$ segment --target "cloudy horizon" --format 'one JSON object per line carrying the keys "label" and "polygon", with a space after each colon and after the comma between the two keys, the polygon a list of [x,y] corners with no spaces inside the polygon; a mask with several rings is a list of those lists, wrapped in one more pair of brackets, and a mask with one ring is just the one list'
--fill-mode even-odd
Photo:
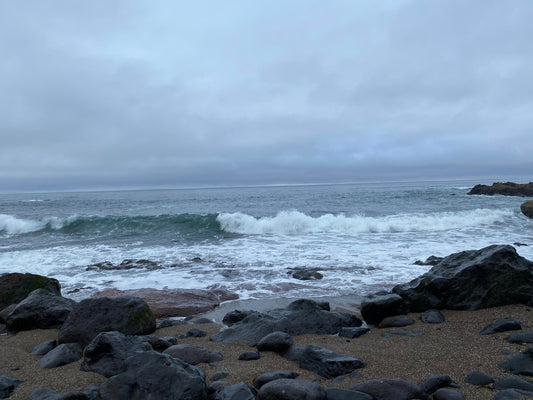
{"label": "cloudy horizon", "polygon": [[519,0],[510,2],[415,1],[399,0],[374,3],[359,1],[222,2],[118,1],[71,2],[57,1],[30,3],[3,2],[0,6],[0,47],[3,61],[0,65],[0,191],[63,190],[345,182],[381,180],[529,176],[533,170],[533,85],[532,2]]}

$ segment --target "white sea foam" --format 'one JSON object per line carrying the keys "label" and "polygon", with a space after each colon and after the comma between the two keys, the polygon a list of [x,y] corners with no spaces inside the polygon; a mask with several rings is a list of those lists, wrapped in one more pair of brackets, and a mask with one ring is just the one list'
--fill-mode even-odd
{"label": "white sea foam", "polygon": [[467,211],[453,212],[441,212],[429,214],[403,214],[378,217],[370,217],[357,215],[349,217],[342,214],[335,215],[327,214],[317,217],[312,217],[297,211],[284,211],[279,213],[274,217],[264,217],[258,218],[242,213],[223,213],[216,217],[223,230],[229,232],[243,234],[276,234],[287,235],[329,232],[341,234],[376,233],[415,232],[441,231],[481,225],[493,224],[513,215],[513,210],[476,209]]}
{"label": "white sea foam", "polygon": [[78,219],[76,215],[65,218],[53,217],[46,217],[40,220],[24,219],[16,217],[12,215],[0,214],[0,233],[4,233],[10,235],[14,235],[34,232],[42,230],[48,227],[54,230],[62,229],[65,226],[70,224]]}

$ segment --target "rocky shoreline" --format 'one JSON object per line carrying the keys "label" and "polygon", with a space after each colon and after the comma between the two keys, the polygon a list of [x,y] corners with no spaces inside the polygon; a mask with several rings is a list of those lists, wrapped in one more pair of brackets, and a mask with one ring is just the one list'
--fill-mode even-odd
{"label": "rocky shoreline", "polygon": [[0,277],[0,320],[11,335],[1,335],[0,398],[25,399],[254,399],[264,400],[273,399],[395,399],[513,399],[533,397],[533,340],[533,263],[519,256],[512,246],[490,246],[483,249],[456,253],[437,261],[429,272],[388,292],[380,292],[364,298],[360,305],[360,313],[341,309],[330,310],[330,303],[304,299],[296,300],[282,308],[260,311],[249,309],[232,310],[224,316],[223,326],[199,315],[189,318],[157,320],[144,299],[128,295],[87,299],[77,303],[61,296],[58,281],[29,274],[5,274]]}

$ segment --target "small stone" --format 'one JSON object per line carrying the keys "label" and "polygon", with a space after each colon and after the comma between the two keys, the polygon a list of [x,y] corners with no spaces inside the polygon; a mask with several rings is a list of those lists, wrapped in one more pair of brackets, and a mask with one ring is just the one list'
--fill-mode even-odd
{"label": "small stone", "polygon": [[326,391],[318,384],[313,382],[293,379],[277,379],[279,380],[272,381],[262,386],[258,394],[258,400],[326,400]]}
{"label": "small stone", "polygon": [[367,327],[342,327],[339,333],[339,336],[343,337],[352,338],[356,338],[361,336],[365,334],[371,330]]}
{"label": "small stone", "polygon": [[518,320],[514,318],[503,318],[505,319],[500,319],[493,323],[485,327],[479,334],[482,335],[486,335],[514,330],[519,330],[523,329],[522,323]]}
{"label": "small stone", "polygon": [[213,374],[210,379],[212,382],[217,381],[219,381],[225,378],[230,375],[230,371],[220,371]]}
{"label": "small stone", "polygon": [[472,372],[468,374],[465,378],[465,383],[466,383],[477,386],[481,386],[488,385],[492,383],[494,383],[494,379],[490,376],[483,372],[479,371],[472,371]]}
{"label": "small stone", "polygon": [[182,339],[190,337],[197,337],[197,338],[206,336],[206,332],[199,329],[194,328],[186,332],[179,336],[180,339]]}
{"label": "small stone", "polygon": [[442,375],[436,374],[431,376],[424,381],[420,387],[421,390],[428,394],[432,394],[439,389],[449,386],[454,382],[451,377],[447,375]]}
{"label": "small stone", "polygon": [[274,380],[281,379],[293,379],[298,378],[299,374],[295,372],[286,370],[279,370],[277,371],[270,372],[259,375],[254,381],[253,384],[256,389],[260,389],[265,384]]}
{"label": "small stone", "polygon": [[203,318],[200,318],[193,321],[194,324],[209,324],[214,323],[214,321],[210,319],[201,317]]}
{"label": "small stone", "polygon": [[157,329],[161,329],[174,326],[181,325],[185,325],[189,323],[182,318],[167,318],[163,320],[162,320],[160,324],[157,327]]}
{"label": "small stone", "polygon": [[414,324],[415,321],[411,318],[405,315],[399,315],[397,316],[392,316],[384,318],[378,325],[379,328],[400,327],[402,327]]}
{"label": "small stone", "polygon": [[163,353],[179,359],[189,364],[194,365],[201,363],[210,363],[223,360],[223,356],[217,351],[203,347],[187,344],[179,344],[170,347],[166,349]]}
{"label": "small stone", "polygon": [[248,361],[261,359],[260,358],[260,354],[256,351],[249,351],[242,353],[238,358],[238,360]]}
{"label": "small stone", "polygon": [[430,310],[428,310],[422,313],[420,317],[421,321],[424,323],[435,324],[439,324],[445,322],[445,318],[443,314],[438,310],[434,309]]}

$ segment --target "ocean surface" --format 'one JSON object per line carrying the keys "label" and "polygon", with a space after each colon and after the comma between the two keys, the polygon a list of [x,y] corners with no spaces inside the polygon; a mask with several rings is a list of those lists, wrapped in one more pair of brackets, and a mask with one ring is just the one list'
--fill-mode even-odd
{"label": "ocean surface", "polygon": [[[520,255],[533,260],[533,221],[520,214],[520,205],[525,198],[498,196],[468,196],[467,192],[476,183],[493,183],[469,181],[445,182],[440,181],[325,185],[67,193],[0,194],[0,272],[30,272],[57,278],[60,282],[65,296],[79,300],[105,288],[197,288],[201,289],[224,288],[238,293],[241,298],[305,297],[361,295],[408,281],[427,271],[431,267],[412,264],[433,255],[445,256],[458,251],[481,248],[493,244],[526,244],[516,247]],[[290,273],[299,268],[319,272],[324,278],[317,280],[297,280]]]}

